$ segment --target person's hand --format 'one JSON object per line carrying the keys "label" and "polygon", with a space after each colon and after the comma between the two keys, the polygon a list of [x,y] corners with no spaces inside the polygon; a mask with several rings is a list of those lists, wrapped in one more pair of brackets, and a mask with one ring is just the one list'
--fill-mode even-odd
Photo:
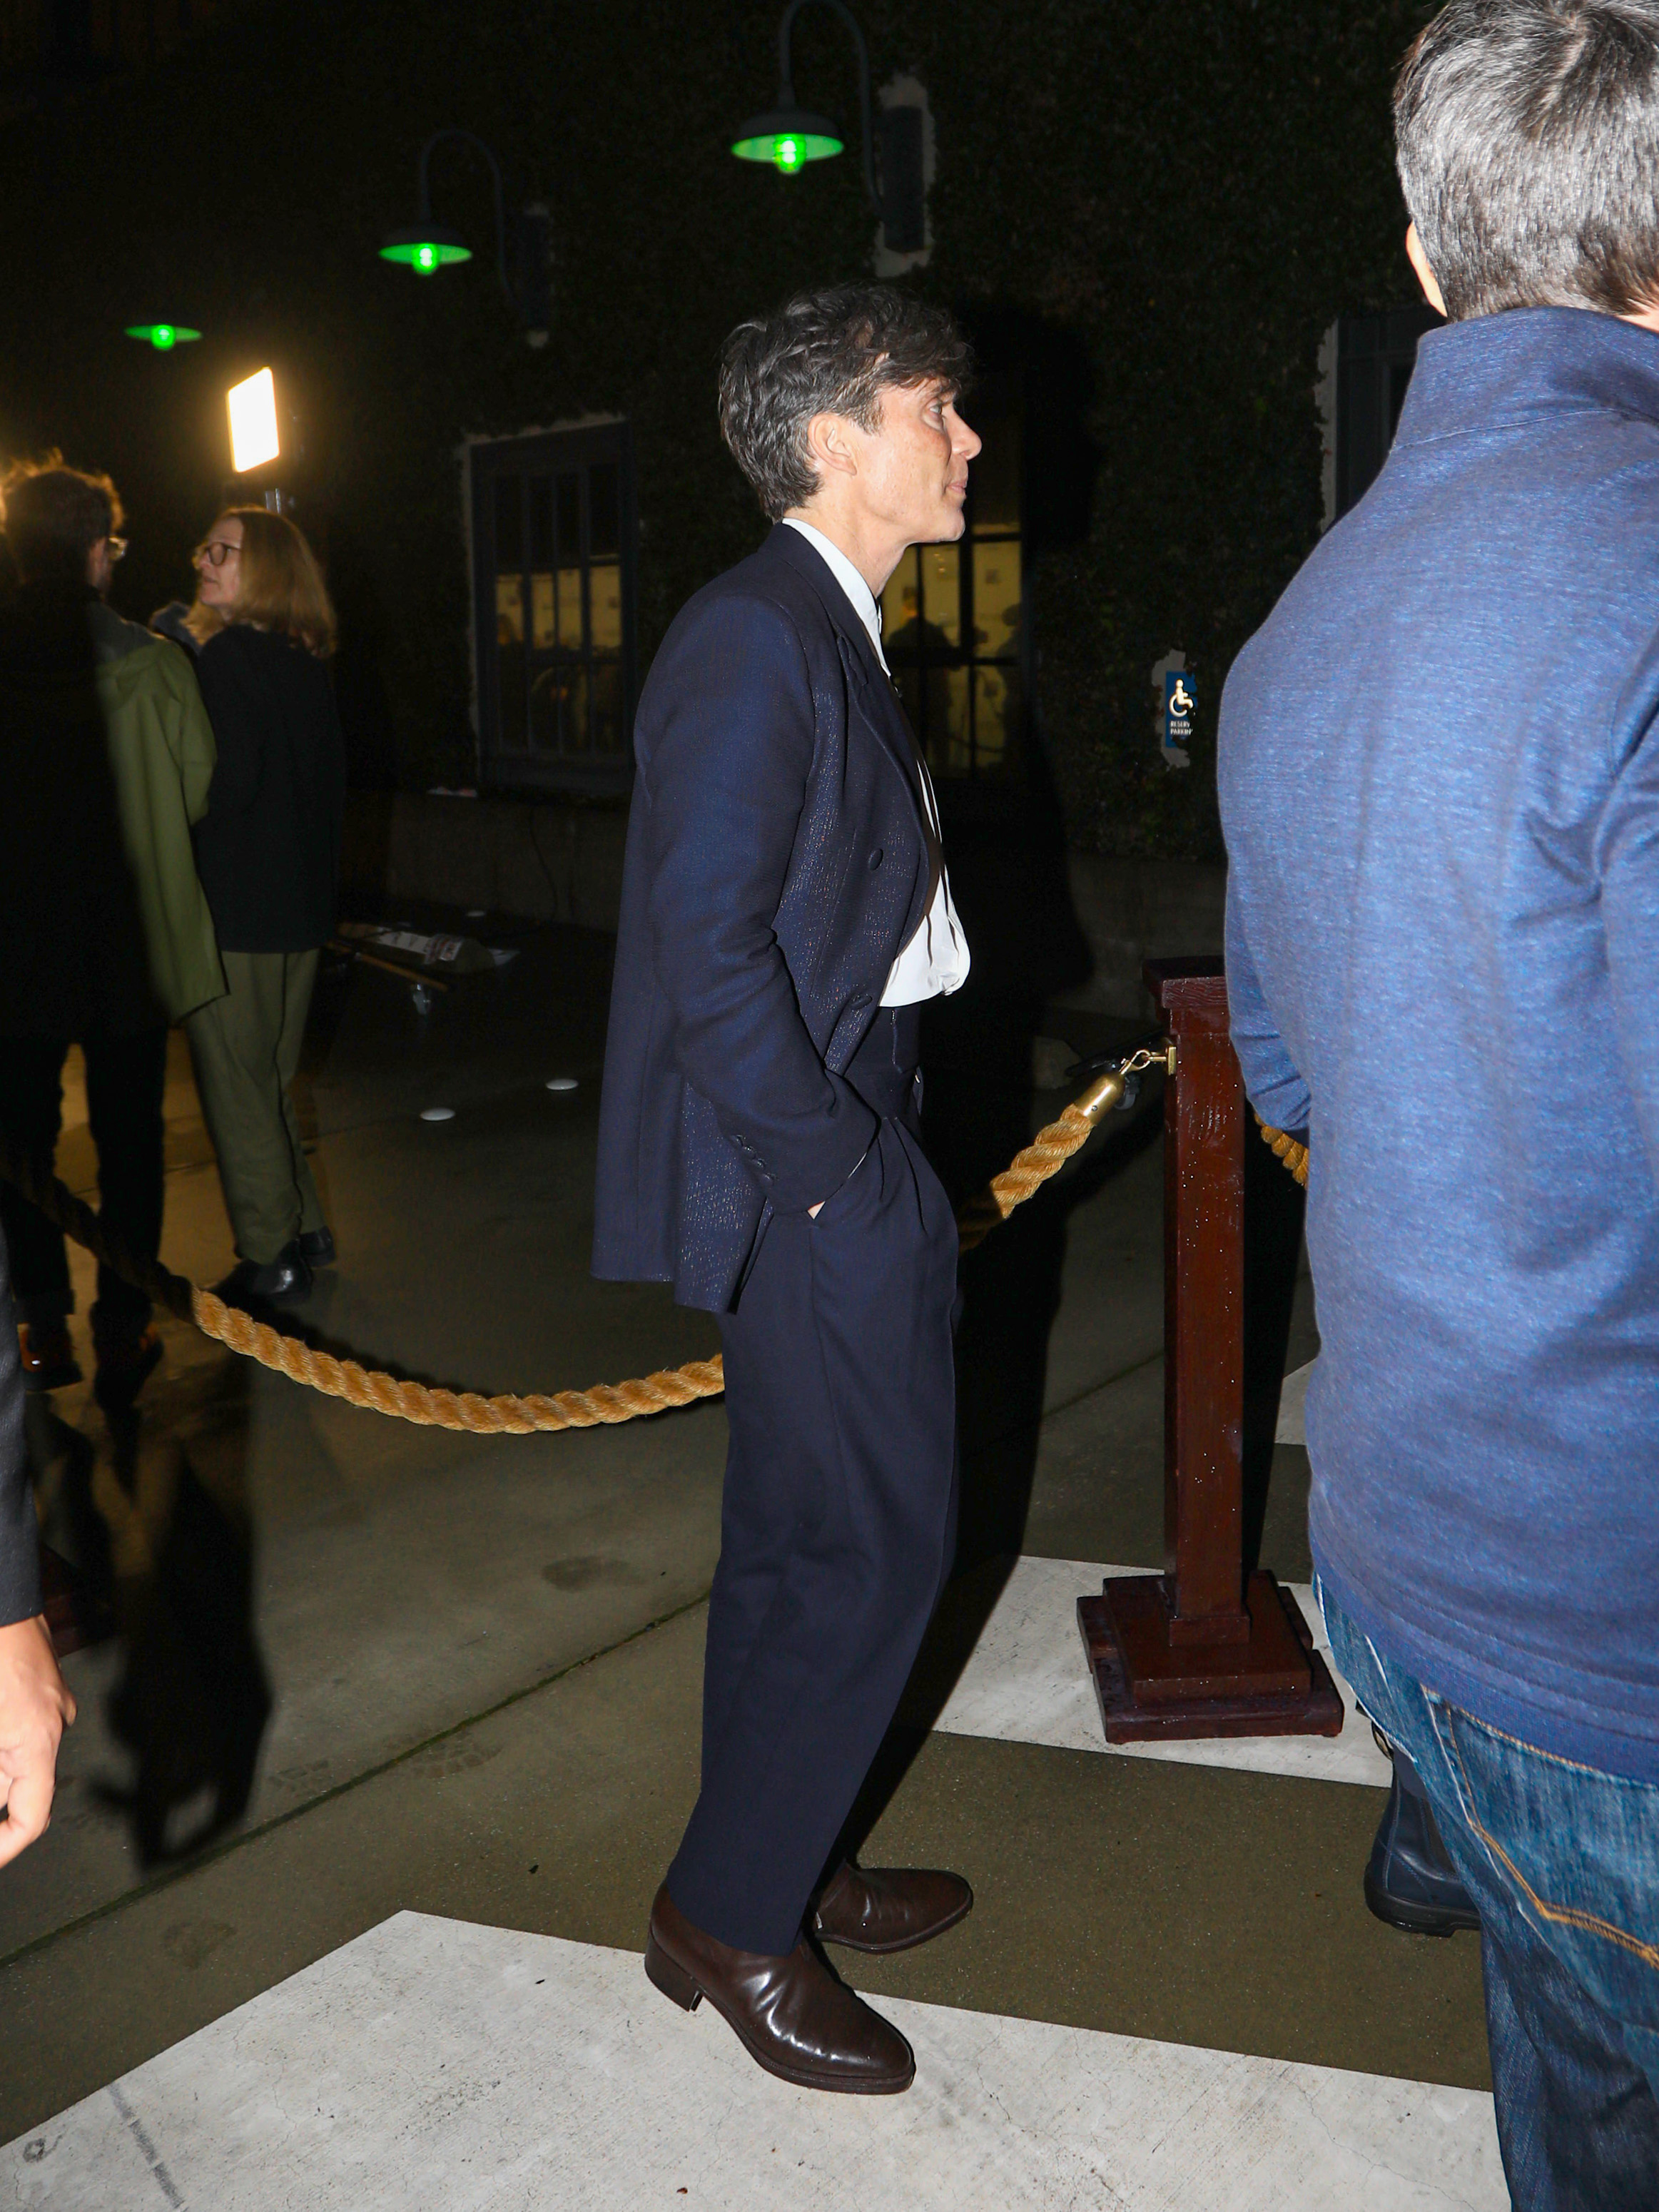
{"label": "person's hand", "polygon": [[6,1818],[0,1825],[0,1867],[15,1858],[46,1831],[54,1792],[56,1757],[63,1730],[75,1721],[76,1705],[61,1674],[44,1615],[0,1626],[0,1790],[4,1793]]}

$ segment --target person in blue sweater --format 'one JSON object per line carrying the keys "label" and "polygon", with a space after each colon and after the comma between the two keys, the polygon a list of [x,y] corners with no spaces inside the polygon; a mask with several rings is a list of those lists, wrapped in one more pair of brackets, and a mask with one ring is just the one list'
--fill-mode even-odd
{"label": "person in blue sweater", "polygon": [[1513,2203],[1528,2212],[1651,2210],[1659,2202],[1659,12],[1656,0],[1451,0],[1411,47],[1395,93],[1412,264],[1448,325],[1424,339],[1391,455],[1370,494],[1321,543],[1231,672],[1222,709],[1218,778],[1230,863],[1226,962],[1234,1038],[1251,1101],[1265,1121],[1310,1137],[1309,1243],[1323,1345],[1308,1398],[1311,1543],[1333,1652],[1368,1712],[1409,1758],[1480,1924],[1498,2128]]}

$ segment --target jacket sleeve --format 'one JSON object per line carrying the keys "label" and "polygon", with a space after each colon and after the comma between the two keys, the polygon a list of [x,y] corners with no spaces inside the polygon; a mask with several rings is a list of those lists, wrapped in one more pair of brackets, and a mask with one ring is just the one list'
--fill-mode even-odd
{"label": "jacket sleeve", "polygon": [[803,647],[787,617],[763,601],[714,600],[670,645],[674,661],[653,684],[663,700],[641,769],[648,811],[649,914],[654,973],[674,1012],[678,1058],[684,1077],[711,1104],[721,1128],[779,1211],[803,1211],[836,1191],[870,1146],[878,1120],[823,1060],[807,1029],[773,926],[782,896],[816,747],[814,697]]}
{"label": "jacket sleeve", "polygon": [[[37,1530],[25,1440],[22,1380],[16,1333],[9,1323],[0,1328],[0,1626],[33,1618],[42,1608]],[[0,1315],[10,1312],[9,1271],[3,1233],[0,1231]]]}
{"label": "jacket sleeve", "polygon": [[264,704],[235,636],[223,632],[209,641],[196,662],[195,673],[217,751],[207,805],[219,817],[248,811],[258,799],[264,763]]}
{"label": "jacket sleeve", "polygon": [[[1600,823],[1595,850],[1618,1049],[1656,1179],[1659,1179],[1659,1000],[1653,986],[1659,968],[1659,727],[1651,723],[1617,772]],[[1659,662],[1659,640],[1653,659]]]}
{"label": "jacket sleeve", "polygon": [[1287,1132],[1305,1131],[1312,1112],[1310,1090],[1285,1047],[1263,992],[1248,939],[1238,867],[1230,867],[1226,903],[1225,971],[1232,1044],[1241,1064],[1247,1097],[1265,1123]]}
{"label": "jacket sleeve", "polygon": [[187,822],[193,825],[204,817],[218,755],[214,732],[192,666],[181,650],[168,658],[167,670],[174,702],[169,738],[179,774]]}

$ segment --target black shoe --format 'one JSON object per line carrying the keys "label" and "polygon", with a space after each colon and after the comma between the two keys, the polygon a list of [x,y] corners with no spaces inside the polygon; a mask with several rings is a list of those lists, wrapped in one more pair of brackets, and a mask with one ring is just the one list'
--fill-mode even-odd
{"label": "black shoe", "polygon": [[1437,1832],[1427,1800],[1401,1784],[1399,1771],[1406,1755],[1390,1747],[1395,1770],[1388,1802],[1364,1877],[1364,1892],[1369,1909],[1378,1919],[1402,1931],[1445,1938],[1460,1929],[1479,1930],[1480,1918]]}
{"label": "black shoe", "polygon": [[337,1248],[331,1230],[325,1225],[320,1229],[301,1232],[298,1240],[299,1249],[306,1262],[313,1269],[335,1264],[337,1258]]}
{"label": "black shoe", "polygon": [[262,1264],[243,1260],[225,1279],[213,1286],[213,1292],[226,1304],[252,1313],[260,1307],[295,1305],[307,1299],[313,1287],[312,1272],[297,1238],[286,1246],[273,1261]]}

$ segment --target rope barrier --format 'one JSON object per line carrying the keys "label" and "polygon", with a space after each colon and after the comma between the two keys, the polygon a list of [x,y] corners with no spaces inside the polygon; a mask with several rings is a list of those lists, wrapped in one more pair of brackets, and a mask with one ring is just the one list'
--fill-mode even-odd
{"label": "rope barrier", "polygon": [[[723,1393],[723,1365],[720,1356],[619,1383],[549,1395],[489,1396],[431,1387],[337,1358],[276,1329],[155,1262],[141,1261],[105,1229],[98,1215],[56,1177],[37,1176],[28,1163],[0,1148],[0,1173],[64,1233],[176,1318],[191,1322],[205,1336],[307,1388],[392,1418],[477,1434],[526,1434],[618,1424]],[[1123,1097],[1127,1075],[1166,1060],[1164,1051],[1140,1051],[1114,1070],[1103,1073],[992,1182],[987,1192],[963,1209],[959,1223],[962,1249],[970,1250],[1081,1148],[1102,1116]]]}
{"label": "rope barrier", "polygon": [[1309,1156],[1308,1148],[1284,1132],[1261,1121],[1257,1116],[1260,1135],[1301,1187],[1307,1188]]}

